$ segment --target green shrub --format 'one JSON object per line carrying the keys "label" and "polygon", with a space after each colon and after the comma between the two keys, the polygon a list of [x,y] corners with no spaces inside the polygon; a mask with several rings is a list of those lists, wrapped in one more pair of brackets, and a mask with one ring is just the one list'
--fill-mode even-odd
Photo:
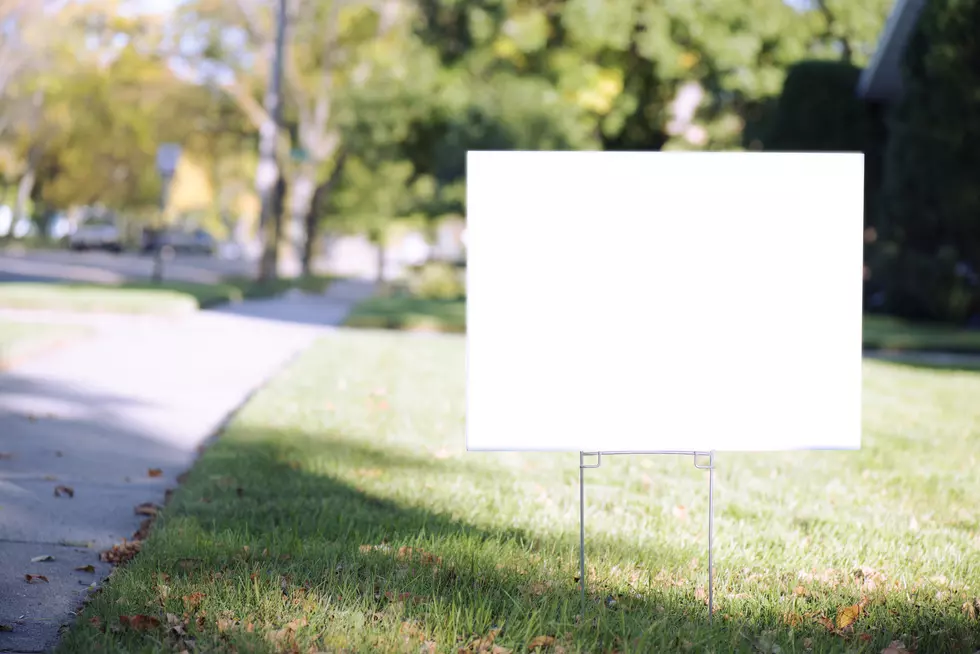
{"label": "green shrub", "polygon": [[408,284],[410,294],[420,299],[433,300],[454,300],[465,296],[465,287],[456,268],[451,264],[439,262],[429,262],[417,268],[410,278]]}
{"label": "green shrub", "polygon": [[775,114],[764,143],[766,150],[783,151],[859,151],[878,154],[883,148],[885,133],[884,122],[877,107],[858,97],[856,91],[861,69],[849,63],[836,61],[803,61],[789,68],[776,108]]}
{"label": "green shrub", "polygon": [[903,95],[890,117],[890,140],[885,161],[879,235],[880,248],[876,252],[874,274],[882,278],[886,311],[906,318],[963,322],[980,312],[980,292],[975,275],[980,271],[980,191],[976,190],[980,174],[980,39],[980,4],[974,0],[937,0],[925,4],[904,56]]}
{"label": "green shrub", "polygon": [[[865,192],[864,219],[866,228],[876,226],[887,131],[882,107],[857,97],[857,85],[862,70],[850,63],[834,61],[805,61],[792,66],[788,71],[782,92],[779,98],[772,123],[764,136],[765,149],[771,151],[863,152],[865,156]],[[865,260],[871,259],[870,246],[866,245]],[[873,285],[866,285],[866,294],[875,290]]]}

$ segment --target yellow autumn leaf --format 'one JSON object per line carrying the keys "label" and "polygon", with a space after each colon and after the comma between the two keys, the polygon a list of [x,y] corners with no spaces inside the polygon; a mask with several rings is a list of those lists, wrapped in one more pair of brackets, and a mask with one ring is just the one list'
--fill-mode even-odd
{"label": "yellow autumn leaf", "polygon": [[690,52],[684,52],[678,56],[678,62],[681,68],[685,70],[689,70],[695,66],[700,60],[699,56],[697,54]]}
{"label": "yellow autumn leaf", "polygon": [[844,629],[856,622],[861,612],[861,606],[856,604],[842,608],[838,611],[836,625],[839,630]]}
{"label": "yellow autumn leaf", "polygon": [[492,49],[495,56],[501,59],[506,59],[518,64],[524,62],[524,57],[518,46],[513,39],[504,36],[497,39],[493,42]]}

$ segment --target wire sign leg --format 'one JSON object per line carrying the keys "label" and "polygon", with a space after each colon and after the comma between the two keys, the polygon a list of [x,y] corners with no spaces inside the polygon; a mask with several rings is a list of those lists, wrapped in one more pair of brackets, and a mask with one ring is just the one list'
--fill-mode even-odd
{"label": "wire sign leg", "polygon": [[714,528],[713,520],[714,512],[713,494],[714,484],[714,452],[707,453],[708,459],[707,465],[702,465],[698,463],[697,456],[695,453],[695,467],[708,470],[709,474],[709,505],[708,528],[708,597],[709,623],[713,622],[713,550]]}
{"label": "wire sign leg", "polygon": [[[582,615],[583,621],[585,616],[586,600],[586,578],[585,555],[585,493],[584,488],[585,474],[585,470],[589,468],[598,468],[601,464],[601,453],[592,453],[580,452],[580,575],[579,579],[580,583],[582,608]],[[585,456],[593,454],[597,457],[595,464],[585,465]]]}

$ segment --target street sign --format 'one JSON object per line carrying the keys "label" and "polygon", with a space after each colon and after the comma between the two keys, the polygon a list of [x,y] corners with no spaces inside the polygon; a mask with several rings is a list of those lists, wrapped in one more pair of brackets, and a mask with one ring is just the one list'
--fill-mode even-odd
{"label": "street sign", "polygon": [[156,165],[158,173],[162,176],[167,177],[173,177],[181,154],[181,148],[179,144],[169,143],[163,143],[158,148],[156,158]]}

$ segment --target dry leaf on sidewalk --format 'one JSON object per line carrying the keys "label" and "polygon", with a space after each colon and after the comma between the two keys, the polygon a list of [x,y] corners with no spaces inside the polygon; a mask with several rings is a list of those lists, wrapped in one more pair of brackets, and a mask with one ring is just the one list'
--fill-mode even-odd
{"label": "dry leaf on sidewalk", "polygon": [[150,468],[148,471],[148,476],[152,478],[160,477],[163,473],[162,469],[156,468]]}
{"label": "dry leaf on sidewalk", "polygon": [[54,497],[59,497],[66,496],[70,498],[74,498],[74,489],[70,487],[61,485],[55,487],[54,492]]}
{"label": "dry leaf on sidewalk", "polygon": [[137,515],[151,516],[156,516],[160,508],[154,504],[149,502],[145,502],[140,504],[135,507],[134,512]]}
{"label": "dry leaf on sidewalk", "polygon": [[43,575],[37,575],[25,574],[25,579],[30,585],[35,579],[49,583],[49,581],[47,577]]}
{"label": "dry leaf on sidewalk", "polygon": [[90,564],[83,566],[75,568],[75,572],[76,571],[91,573],[95,573],[95,567]]}
{"label": "dry leaf on sidewalk", "polygon": [[41,562],[54,561],[54,557],[50,555],[41,555],[32,558],[31,561],[33,563]]}

